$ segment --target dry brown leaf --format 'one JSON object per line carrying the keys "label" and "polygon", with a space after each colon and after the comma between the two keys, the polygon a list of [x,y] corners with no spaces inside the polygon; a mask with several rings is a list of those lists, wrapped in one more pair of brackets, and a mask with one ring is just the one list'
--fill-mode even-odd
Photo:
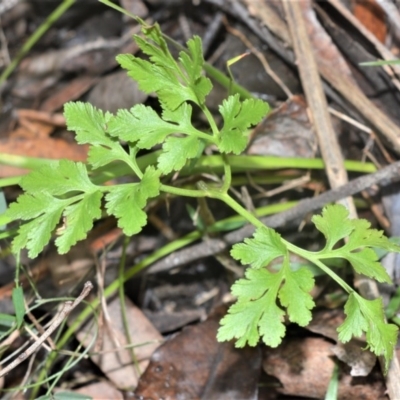
{"label": "dry brown leaf", "polygon": [[85,386],[74,391],[74,393],[81,394],[86,396],[90,396],[94,400],[105,400],[103,399],[112,400],[123,400],[124,398],[123,394],[118,390],[110,383],[106,381],[102,381],[96,383]]}
{"label": "dry brown leaf", "polygon": [[377,39],[384,44],[387,33],[387,29],[384,12],[378,4],[373,0],[357,0],[353,8],[353,14],[370,32],[374,34]]}
{"label": "dry brown leaf", "polygon": [[260,372],[260,353],[258,348],[235,349],[233,342],[218,343],[215,338],[219,324],[219,320],[226,311],[226,307],[222,307],[204,322],[194,326],[187,327],[183,331],[161,346],[153,355],[149,366],[139,381],[139,385],[135,393],[139,398],[172,400],[181,398],[186,399],[222,400],[220,399],[241,400],[252,399],[256,398],[258,390],[257,386]]}
{"label": "dry brown leaf", "polygon": [[[100,325],[101,330],[99,333],[98,340],[92,352],[97,352],[100,354],[93,354],[91,358],[116,387],[122,389],[132,389],[136,387],[139,379],[139,374],[134,364],[133,364],[130,350],[125,348],[128,342],[125,335],[123,326],[120,302],[118,296],[107,304],[107,313],[110,318],[106,317]],[[154,351],[159,345],[163,338],[138,308],[129,300],[125,297],[126,312],[130,334],[133,344],[137,346],[134,350],[141,372],[145,370]],[[77,333],[77,337],[84,345],[88,345],[91,341],[97,327],[92,324],[89,330],[89,323]]]}
{"label": "dry brown leaf", "polygon": [[311,158],[315,156],[316,148],[316,142],[315,135],[307,114],[307,105],[303,96],[294,96],[272,112],[268,116],[257,129],[256,135],[248,148],[247,153],[257,155],[270,155],[282,157],[296,157]]}
{"label": "dry brown leaf", "polygon": [[[321,338],[292,338],[284,341],[282,345],[275,349],[266,349],[263,362],[264,372],[279,379],[283,387],[277,391],[288,395],[308,397],[320,399],[324,398],[335,366],[331,343]],[[381,374],[377,369],[367,377],[353,377],[347,372],[341,368],[339,383],[338,399],[343,400],[351,400],[358,399],[371,400],[386,399],[384,382]]]}

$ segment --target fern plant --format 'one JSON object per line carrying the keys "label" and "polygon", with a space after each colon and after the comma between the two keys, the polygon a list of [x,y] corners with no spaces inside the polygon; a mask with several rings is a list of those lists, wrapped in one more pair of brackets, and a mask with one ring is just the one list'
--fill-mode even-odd
{"label": "fern plant", "polygon": [[[248,142],[248,129],[260,122],[269,110],[268,104],[258,99],[241,100],[239,95],[230,95],[218,108],[223,121],[222,126],[218,126],[206,105],[206,98],[212,88],[212,83],[203,73],[202,40],[197,36],[187,41],[187,51],[181,51],[177,61],[172,57],[158,25],[148,26],[141,21],[143,36],[135,35],[134,39],[143,53],[149,57],[145,60],[128,54],[118,56],[117,60],[144,92],[157,94],[162,111],[160,115],[151,107],[137,105],[128,110],[119,110],[115,115],[98,109],[87,103],[73,102],[65,104],[65,115],[68,128],[76,133],[77,143],[90,145],[87,164],[65,160],[52,162],[24,177],[21,183],[24,193],[7,209],[6,218],[10,221],[21,220],[22,223],[12,244],[14,253],[26,248],[30,257],[35,258],[50,240],[55,229],[62,219],[63,229],[59,230],[55,243],[60,253],[66,253],[78,241],[84,239],[96,220],[101,218],[104,204],[106,214],[115,216],[121,229],[128,236],[139,233],[147,220],[145,208],[148,201],[163,192],[178,196],[206,197],[220,200],[256,227],[253,237],[233,246],[231,256],[247,267],[245,277],[233,284],[232,293],[238,299],[221,322],[217,339],[221,341],[235,339],[238,347],[257,344],[260,339],[268,346],[278,346],[285,334],[284,318],[305,327],[311,321],[314,302],[310,292],[314,285],[313,275],[308,268],[292,269],[288,255],[294,253],[313,263],[339,284],[349,295],[345,307],[346,319],[338,329],[340,341],[347,342],[354,336],[366,335],[367,345],[376,355],[385,357],[387,369],[397,338],[397,326],[385,322],[382,299],[366,300],[326,265],[325,260],[335,258],[346,259],[356,272],[381,282],[390,282],[390,278],[380,263],[374,248],[400,252],[400,247],[390,242],[381,232],[371,228],[368,221],[349,219],[347,209],[339,205],[329,205],[311,220],[326,239],[326,246],[318,252],[307,251],[286,241],[276,232],[269,228],[230,196],[231,169],[227,155],[231,153],[238,155],[244,151]],[[169,175],[196,161],[210,145],[223,160],[224,170],[223,180],[219,187],[203,182],[193,189],[176,187],[168,183]],[[99,184],[91,178],[91,173],[110,165],[116,161],[124,163],[135,179],[133,183],[110,185]],[[139,150],[153,150],[157,146],[162,148],[154,152],[157,161],[143,169],[137,157]],[[209,130],[199,130],[192,123],[192,107],[199,108],[208,122]],[[270,272],[266,267],[279,256],[283,259],[279,272]]]}

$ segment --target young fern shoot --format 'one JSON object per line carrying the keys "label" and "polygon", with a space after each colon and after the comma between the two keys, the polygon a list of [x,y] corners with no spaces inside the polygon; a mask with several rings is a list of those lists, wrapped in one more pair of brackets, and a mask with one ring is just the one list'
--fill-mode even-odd
{"label": "young fern shoot", "polygon": [[[78,241],[84,239],[93,226],[93,222],[101,217],[103,204],[108,215],[114,215],[126,236],[138,233],[147,222],[145,207],[149,199],[156,197],[162,192],[183,196],[216,198],[222,201],[256,227],[254,236],[233,246],[231,256],[247,267],[245,278],[237,281],[231,289],[237,300],[222,320],[218,340],[236,339],[236,346],[256,345],[260,338],[266,344],[273,347],[280,344],[285,334],[284,316],[303,327],[311,321],[311,311],[315,305],[310,293],[314,285],[313,275],[308,268],[291,269],[289,253],[295,253],[318,266],[348,292],[349,297],[345,306],[346,320],[338,329],[340,341],[346,342],[354,336],[361,336],[365,333],[368,346],[374,353],[385,357],[387,366],[392,356],[397,336],[397,326],[385,323],[382,300],[365,300],[324,263],[324,259],[337,257],[346,259],[358,273],[383,282],[391,282],[389,277],[379,261],[373,247],[381,248],[389,251],[400,251],[400,247],[392,243],[365,220],[350,220],[345,208],[339,205],[326,206],[321,216],[313,216],[314,225],[326,236],[326,246],[320,252],[309,252],[285,241],[279,234],[264,225],[230,196],[231,170],[225,154],[242,154],[248,143],[248,129],[259,123],[269,110],[268,104],[258,99],[241,100],[238,94],[230,96],[218,107],[224,124],[219,128],[206,105],[206,98],[212,88],[212,83],[203,73],[202,40],[196,36],[187,42],[187,51],[181,51],[177,61],[172,57],[158,25],[148,26],[141,21],[143,36],[134,35],[134,39],[143,53],[147,56],[146,60],[127,54],[118,56],[117,60],[144,92],[157,94],[162,111],[160,115],[149,106],[137,105],[128,110],[119,110],[115,115],[97,109],[90,104],[78,102],[65,104],[65,115],[68,128],[76,133],[76,139],[79,144],[90,144],[87,165],[65,160],[55,161],[24,177],[21,183],[24,193],[8,209],[7,218],[23,221],[13,242],[14,253],[26,247],[31,258],[36,257],[50,240],[53,232],[62,218],[65,227],[55,241],[60,253],[66,253]],[[189,163],[195,163],[206,147],[211,145],[219,152],[224,162],[224,177],[220,187],[210,186],[203,182],[195,190],[168,185],[168,174],[180,170]],[[134,178],[134,183],[110,185],[94,184],[89,173],[115,162],[125,163]],[[139,150],[151,150],[160,145],[156,163],[141,169],[137,160]],[[208,131],[199,130],[192,123],[192,107],[198,107],[204,114],[210,127]],[[266,268],[276,257],[283,257],[282,267],[275,274]],[[345,238],[349,239],[342,247],[336,246]]]}

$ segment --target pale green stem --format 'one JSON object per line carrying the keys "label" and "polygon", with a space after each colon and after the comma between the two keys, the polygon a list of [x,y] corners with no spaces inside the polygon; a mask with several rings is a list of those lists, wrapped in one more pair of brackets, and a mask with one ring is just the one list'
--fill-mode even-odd
{"label": "pale green stem", "polygon": [[[194,128],[190,131],[190,136],[200,138],[198,139],[202,139],[210,143],[217,144],[217,140],[214,137],[207,133],[205,133]],[[188,134],[189,136],[189,132],[185,132]],[[211,126],[211,123],[210,124]]]}
{"label": "pale green stem", "polygon": [[3,187],[13,186],[14,185],[18,185],[23,177],[24,176],[11,176],[13,177],[1,178],[0,181],[0,188]]}
{"label": "pale green stem", "polygon": [[136,175],[140,180],[143,178],[143,174],[137,163],[136,155],[139,150],[140,149],[136,148],[134,150],[130,149],[130,153],[126,160],[122,160],[126,162],[128,162],[127,163]]}
{"label": "pale green stem", "polygon": [[222,201],[235,211],[244,218],[255,227],[261,228],[266,226],[255,216],[250,212],[243,207],[226,192],[222,192],[218,190],[212,189],[214,190],[208,190],[207,194],[209,197],[218,199]]}
{"label": "pale green stem", "polygon": [[322,270],[340,285],[349,294],[355,291],[348,285],[348,284],[328,267],[318,259],[316,255],[313,253],[300,248],[290,243],[283,239],[282,240],[288,249],[288,250],[308,260],[319,267]]}
{"label": "pale green stem", "polygon": [[143,176],[143,174],[142,172],[136,163],[136,162],[133,161],[123,160],[129,167],[140,180],[142,180]]}
{"label": "pale green stem", "polygon": [[140,24],[145,21],[142,21],[136,16],[128,12],[128,11],[112,2],[108,0],[100,0],[98,1],[106,5],[111,8],[112,8],[121,13],[133,19],[139,23]]}
{"label": "pale green stem", "polygon": [[200,190],[184,189],[163,184],[160,186],[160,190],[167,193],[173,194],[178,196],[193,197],[205,197],[208,195],[202,190]]}
{"label": "pale green stem", "polygon": [[232,177],[231,168],[227,158],[226,154],[223,155],[224,165],[224,179],[223,184],[221,187],[221,192],[227,193],[231,186],[232,181]]}
{"label": "pale green stem", "polygon": [[[328,267],[319,260],[317,255],[311,252],[302,249],[294,245],[283,239],[281,240],[285,245],[289,251],[302,257],[310,261],[316,265],[334,280],[341,286],[350,294],[355,291],[341,278]],[[257,228],[265,228],[266,226],[256,217],[242,206],[228,194],[212,190],[207,193],[210,197],[219,199],[233,209],[250,223]]]}
{"label": "pale green stem", "polygon": [[219,134],[219,130],[215,122],[214,118],[209,110],[204,103],[203,105],[199,106],[206,117],[211,128],[213,133],[214,139],[215,140]]}

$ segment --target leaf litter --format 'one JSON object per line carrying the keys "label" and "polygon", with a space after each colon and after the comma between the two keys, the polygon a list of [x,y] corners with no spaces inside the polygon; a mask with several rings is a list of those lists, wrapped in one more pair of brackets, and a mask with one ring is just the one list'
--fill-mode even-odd
{"label": "leaf litter", "polygon": [[[178,352],[177,349],[181,350],[180,349],[180,346],[185,346],[181,343],[183,342],[178,342],[177,348],[175,348],[175,353],[177,354],[170,354],[166,357],[165,358],[165,362],[172,362],[172,360],[175,362],[182,362],[183,360],[188,361],[188,360],[187,356],[186,358],[184,352]],[[235,118],[239,118],[240,116],[240,112],[234,112],[235,108],[235,106],[233,103],[232,105],[226,104],[223,114],[228,115],[229,112],[233,112]],[[288,388],[289,383],[288,382],[283,375],[287,372],[284,372],[284,374],[280,375],[280,379],[283,384],[284,389],[280,391],[289,394],[291,389]],[[195,350],[200,346],[201,348],[201,342],[203,339],[205,343],[207,339],[208,340],[212,340],[210,338],[206,339],[205,335],[200,335],[196,334],[194,337],[196,338],[195,341],[197,345],[194,350]],[[70,208],[68,212],[72,214],[76,212],[76,218],[86,218],[90,219],[92,217],[89,215],[78,214],[76,210],[72,208]],[[307,342],[306,340],[306,344],[304,348],[309,349],[320,346],[322,349],[326,345],[318,344],[319,345],[312,344],[316,342]],[[100,163],[105,161],[101,161],[101,156],[105,156],[104,155],[103,153],[99,154],[92,154],[92,160],[97,160],[96,162]],[[330,365],[328,359],[329,361],[332,354],[332,353],[328,352],[328,351],[324,353],[326,354],[323,358],[324,362],[328,365]],[[299,339],[295,339],[294,342],[295,349],[303,349],[301,340]],[[376,392],[372,392],[374,393],[376,397],[374,398],[380,398],[383,388],[379,387]],[[321,377],[322,375],[322,370],[317,368],[315,372],[310,375],[314,375],[317,377]],[[254,391],[256,386],[256,382],[250,378],[250,386],[252,385],[253,392],[249,391],[248,393],[250,393],[251,392],[254,396]],[[372,254],[370,254],[371,262],[371,274],[375,273],[375,269],[373,267],[374,259]],[[182,367],[179,371],[185,373],[192,370],[190,370],[190,365]],[[231,378],[227,385],[231,388],[235,388],[234,383],[237,381]],[[228,141],[226,144],[226,150],[229,151],[235,151],[235,149],[229,146],[231,146],[231,145]],[[199,387],[213,388],[213,386],[209,384],[199,383]],[[298,386],[293,389],[294,392],[291,394],[297,394],[304,389],[301,389]],[[170,379],[174,381],[175,368],[174,368],[171,373],[168,379]],[[203,83],[201,87],[200,86],[201,91],[206,92],[207,88],[205,84]],[[167,147],[167,152],[165,153],[168,153],[168,151],[172,151],[174,148],[174,143],[172,143],[171,142],[169,150]],[[360,324],[361,330],[364,323],[363,321],[362,323],[362,316],[357,316],[360,320]],[[204,369],[209,371],[211,370],[215,370],[215,365],[214,368],[208,366]],[[55,179],[53,183],[54,183],[54,190],[56,190],[57,184],[57,179]],[[145,390],[145,384],[141,384],[143,385],[141,387],[139,383],[139,388],[137,389]],[[363,383],[356,387],[360,390],[362,390],[364,383]],[[210,395],[214,393],[213,389],[209,389],[212,391],[206,392],[208,391],[204,392]],[[357,259],[352,258],[352,262],[357,266]],[[320,365],[315,363],[314,362],[312,356],[310,356],[311,364],[313,364]],[[324,393],[322,389],[321,390],[318,396],[323,397]],[[123,196],[123,194],[115,194],[117,200],[121,197],[118,196]],[[218,368],[227,368],[227,366],[222,363],[221,362],[221,366]],[[302,395],[307,395],[308,392],[305,388],[303,393],[302,391]],[[190,153],[186,153],[185,159],[190,158]],[[192,71],[193,75],[192,77],[193,79],[196,75],[197,71]],[[118,214],[117,205],[114,206],[114,211]],[[208,330],[212,331],[213,328],[208,327],[206,330],[208,334]],[[153,375],[152,379],[153,379],[152,383],[157,383]],[[241,136],[244,132],[238,132],[237,135]],[[47,172],[43,172],[43,174],[47,176],[49,171],[45,171]],[[207,350],[210,352],[207,354],[214,354],[212,350]],[[174,356],[178,356],[178,361],[175,361]],[[244,373],[245,371],[241,369],[238,369],[238,371]],[[74,98],[72,97],[65,99],[67,100],[71,100]],[[52,212],[50,207],[46,212]],[[161,382],[165,381],[165,377],[161,379]],[[247,398],[247,397],[244,396],[242,391],[242,398]],[[190,98],[191,94],[185,94]],[[33,236],[31,236],[31,240],[35,240]],[[294,379],[292,375],[286,375],[289,376],[293,379]],[[189,149],[192,145],[192,142],[188,147]],[[177,384],[178,389],[175,389],[179,391],[179,385]],[[148,388],[151,388],[151,385],[147,385]],[[166,93],[168,93],[168,88],[166,88]],[[176,105],[176,101],[172,105],[172,106]],[[63,154],[63,149],[60,153],[65,155],[65,153]],[[285,299],[285,295],[282,295],[283,299]],[[215,379],[212,375],[210,379]],[[349,246],[351,247],[352,244],[350,242]],[[210,397],[203,397],[206,398],[212,398],[212,396]],[[239,355],[242,353],[238,352],[237,354]],[[116,152],[118,152],[118,149],[115,149]],[[32,205],[34,205],[34,202],[31,202]],[[50,205],[50,203],[43,203],[46,204]],[[43,212],[46,210],[43,207]],[[37,248],[38,249],[40,248],[40,244]],[[107,56],[107,58],[113,58],[108,56]],[[62,176],[58,178],[64,179],[62,177]],[[133,217],[128,215],[127,215],[127,217]],[[166,99],[167,102],[170,99]],[[58,146],[54,146],[55,149]],[[30,155],[34,155],[36,153],[34,153]],[[367,238],[363,238],[364,241]],[[283,300],[283,303],[285,303],[285,300]],[[285,304],[288,306],[289,304],[290,303]],[[305,360],[307,360],[307,357],[305,357]],[[283,371],[287,371],[284,368]],[[26,154],[31,154],[29,153],[23,153]],[[77,234],[75,231],[74,235]],[[167,342],[166,344],[170,343],[171,342]],[[217,345],[220,346],[225,346],[223,345]],[[254,375],[257,376],[256,372]],[[121,211],[121,216],[123,212]],[[189,338],[188,340],[190,342],[191,342]],[[228,366],[233,364],[228,364]],[[270,368],[268,370],[271,372]],[[89,193],[90,191],[88,188],[89,192],[86,193]],[[248,397],[248,398],[252,398],[253,397]],[[347,398],[345,397],[340,397],[343,398]],[[175,116],[175,120],[177,119]],[[242,149],[243,145],[241,145]],[[290,327],[289,325],[289,329],[291,329]],[[214,331],[214,335],[215,337],[215,333]],[[231,366],[228,368],[232,368]],[[171,168],[174,169],[175,167]],[[171,217],[168,218],[172,219]],[[326,375],[329,376],[329,374]],[[144,376],[143,379],[145,379]],[[175,128],[176,130],[176,125]],[[51,172],[50,175],[51,177]],[[73,205],[69,206],[70,207]],[[111,208],[113,207],[112,205]],[[383,280],[383,275],[382,278]],[[199,327],[201,326],[200,324]],[[172,341],[174,340],[173,338]],[[216,346],[216,341],[215,344]],[[243,350],[246,351],[248,350]],[[215,375],[218,376],[220,375]],[[236,379],[239,380],[241,379]],[[229,389],[224,389],[227,390]],[[172,392],[175,393],[177,392]],[[360,393],[362,392],[357,392]],[[370,397],[365,397],[368,398]]]}

